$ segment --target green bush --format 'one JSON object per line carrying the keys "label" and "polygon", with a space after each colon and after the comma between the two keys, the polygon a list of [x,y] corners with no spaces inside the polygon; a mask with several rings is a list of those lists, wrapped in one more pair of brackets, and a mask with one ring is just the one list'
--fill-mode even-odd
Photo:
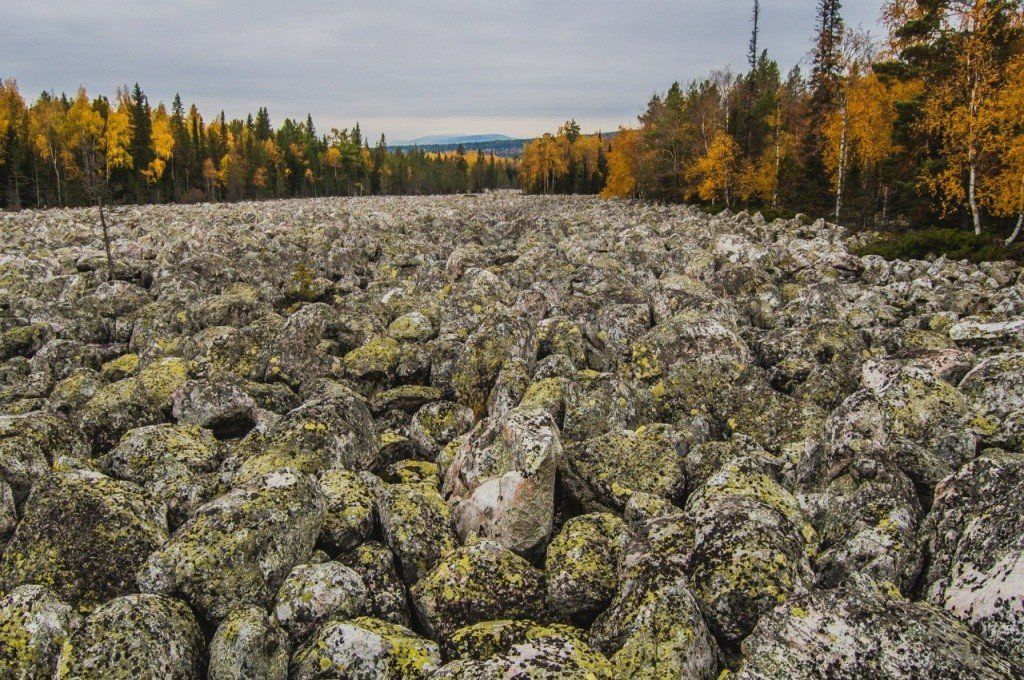
{"label": "green bush", "polygon": [[971,231],[948,228],[932,228],[897,232],[883,232],[853,250],[859,255],[880,255],[888,260],[899,259],[926,259],[943,255],[952,260],[968,260],[975,263],[986,261],[1009,260],[1024,261],[1024,248],[1019,244],[1007,247],[998,239],[986,234],[976,235]]}

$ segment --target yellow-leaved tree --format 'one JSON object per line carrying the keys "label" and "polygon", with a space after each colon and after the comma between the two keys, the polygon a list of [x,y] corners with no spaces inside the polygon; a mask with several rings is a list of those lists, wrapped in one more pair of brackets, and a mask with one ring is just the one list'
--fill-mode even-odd
{"label": "yellow-leaved tree", "polygon": [[174,140],[171,132],[170,119],[165,106],[162,102],[151,113],[152,129],[152,143],[154,154],[153,159],[142,172],[148,184],[155,185],[160,181],[173,154]]}
{"label": "yellow-leaved tree", "polygon": [[612,140],[611,149],[608,155],[608,175],[605,187],[600,194],[602,198],[633,198],[637,196],[637,191],[641,149],[641,134],[637,129],[620,128],[618,135]]}
{"label": "yellow-leaved tree", "polygon": [[980,193],[983,202],[993,215],[1000,217],[1017,216],[1016,226],[1005,242],[1008,246],[1020,236],[1024,222],[1024,54],[1020,54],[1009,63],[1003,87],[997,92],[990,105],[983,110],[983,117],[991,133],[987,144],[998,163],[990,179],[982,185]]}
{"label": "yellow-leaved tree", "polygon": [[727,208],[731,206],[738,179],[742,171],[740,160],[740,148],[731,135],[720,129],[715,135],[708,148],[707,153],[700,157],[690,169],[689,173],[695,182],[697,196],[704,201],[715,201],[720,195]]}

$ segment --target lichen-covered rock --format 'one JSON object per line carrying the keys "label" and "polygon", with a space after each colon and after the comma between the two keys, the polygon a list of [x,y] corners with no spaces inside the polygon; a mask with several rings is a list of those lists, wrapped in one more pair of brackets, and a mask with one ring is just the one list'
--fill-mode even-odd
{"label": "lichen-covered rock", "polygon": [[759,457],[744,457],[726,464],[687,501],[687,513],[690,524],[695,528],[694,547],[689,559],[688,570],[694,592],[709,623],[719,635],[730,641],[738,641],[747,635],[764,613],[792,595],[805,590],[815,581],[809,560],[816,552],[819,537],[804,516],[797,500],[774,479],[765,460]]}
{"label": "lichen-covered rock", "polygon": [[154,361],[140,370],[136,377],[140,389],[146,400],[162,411],[166,412],[171,408],[173,395],[187,383],[189,366],[183,359],[176,357],[166,357]]}
{"label": "lichen-covered rock", "polygon": [[361,578],[354,570],[337,562],[297,565],[288,576],[277,593],[274,607],[275,617],[289,635],[293,643],[297,644],[306,639],[316,627],[328,619],[349,619],[365,614],[368,607],[369,595]]}
{"label": "lichen-covered rock", "polygon": [[566,680],[574,679],[609,680],[614,676],[607,659],[588,645],[580,631],[564,625],[544,626],[528,620],[500,620],[479,623],[459,630],[453,637],[452,646],[457,659],[439,669],[430,677],[447,679],[490,678],[510,678]]}
{"label": "lichen-covered rock", "polygon": [[515,410],[503,418],[492,418],[481,421],[469,436],[447,469],[442,492],[452,505],[452,516],[457,533],[463,541],[469,536],[481,536],[491,539],[520,554],[527,554],[543,546],[550,536],[554,514],[556,475],[562,452],[558,429],[550,415],[542,411]]}
{"label": "lichen-covered rock", "polygon": [[401,354],[399,343],[391,337],[377,337],[371,339],[360,347],[346,354],[344,359],[347,373],[355,379],[387,382],[393,375],[398,366]]}
{"label": "lichen-covered rock", "polygon": [[243,435],[255,425],[258,417],[256,401],[243,389],[240,381],[222,377],[190,381],[174,392],[173,401],[173,414],[179,423],[193,425],[210,430],[222,438],[229,438]]}
{"label": "lichen-covered rock", "polygon": [[0,587],[9,590],[26,583],[48,586],[63,600],[83,610],[90,609],[115,596],[136,592],[134,573],[150,553],[166,542],[168,530],[165,507],[145,494],[136,485],[87,471],[56,472],[37,483],[23,509],[23,517],[0,559]]}
{"label": "lichen-covered rock", "polygon": [[583,442],[570,444],[565,450],[563,469],[564,481],[571,496],[585,507],[594,509],[611,508],[621,511],[632,494],[638,492],[655,493],[676,501],[682,501],[686,490],[685,457],[694,437],[689,431],[666,424],[655,424],[606,434]]}
{"label": "lichen-covered rock", "polygon": [[325,510],[321,540],[333,549],[340,551],[351,550],[371,536],[375,528],[375,507],[377,492],[376,485],[366,479],[362,474],[346,470],[327,470],[319,478],[320,486],[323,493]]}
{"label": "lichen-covered rock", "polygon": [[378,498],[377,510],[384,541],[394,554],[398,562],[400,572],[406,584],[413,584],[428,573],[438,562],[444,552],[456,546],[455,537],[450,527],[451,516],[449,507],[437,491],[420,485],[392,484],[383,488]]}
{"label": "lichen-covered rock", "polygon": [[24,585],[13,589],[0,600],[0,676],[25,680],[50,680],[53,676],[60,651],[65,641],[81,623],[81,618],[71,607],[63,602],[49,589],[36,585]]}
{"label": "lichen-covered rock", "polygon": [[930,605],[908,601],[867,579],[860,579],[831,590],[815,591],[780,605],[765,616],[742,646],[745,662],[735,677],[742,680],[773,680],[781,677],[799,679],[821,678],[825,668],[829,677],[860,678],[989,679],[1019,677],[1020,669],[957,621]]}
{"label": "lichen-covered rock", "polygon": [[1019,453],[1009,454],[996,450],[989,450],[942,482],[936,491],[934,504],[920,531],[927,566],[920,581],[926,598],[969,626],[978,634],[1024,667],[1024,535],[1020,529],[1024,524],[1024,511],[1020,500],[1024,490],[1024,460]]}
{"label": "lichen-covered rock", "polygon": [[437,401],[425,405],[416,412],[409,426],[409,437],[423,456],[433,459],[444,446],[457,437],[468,432],[473,427],[474,419],[472,410],[456,402],[444,401]]}
{"label": "lichen-covered rock", "polygon": [[209,644],[209,657],[208,680],[287,680],[290,652],[288,636],[274,618],[258,607],[250,607],[233,611],[218,627]]}
{"label": "lichen-covered rock", "polygon": [[16,501],[22,503],[36,483],[48,476],[52,462],[60,456],[83,457],[88,455],[88,444],[80,431],[64,418],[54,415],[33,413],[22,415],[0,415],[0,473],[10,486]]}
{"label": "lichen-covered rock", "polygon": [[585,620],[601,611],[613,597],[618,586],[616,569],[624,539],[625,528],[621,519],[611,513],[596,513],[574,517],[569,520],[552,540],[546,552],[545,567],[548,606],[555,616],[566,621]]}
{"label": "lichen-covered rock", "polygon": [[711,680],[716,677],[719,664],[719,649],[702,616],[685,576],[657,553],[641,551],[631,556],[623,564],[619,588],[608,609],[599,616],[591,630],[591,644],[609,657],[613,678],[693,678],[701,680]]}
{"label": "lichen-covered rock", "polygon": [[239,482],[281,468],[291,468],[311,474],[318,474],[329,469],[372,470],[378,463],[379,443],[374,422],[364,403],[356,396],[339,394],[309,401],[290,412],[271,428],[257,443],[258,451],[243,463],[239,471]]}
{"label": "lichen-covered rock", "polygon": [[869,459],[858,459],[820,491],[804,494],[804,510],[820,536],[820,551],[812,560],[819,581],[832,584],[844,582],[853,573],[865,574],[878,581],[892,582],[907,593],[915,577],[919,560],[915,546],[917,531],[922,512],[916,490],[910,479],[898,470]]}
{"label": "lichen-covered rock", "polygon": [[478,329],[467,338],[464,348],[454,368],[452,379],[455,391],[461,401],[472,409],[476,417],[483,417],[486,413],[487,401],[490,390],[502,367],[508,359],[520,359],[530,364],[536,359],[537,347],[536,328],[521,317],[496,314],[487,317]]}
{"label": "lichen-covered rock", "polygon": [[524,400],[557,401],[564,402],[564,416],[561,429],[566,440],[581,441],[603,434],[623,429],[633,429],[656,420],[654,392],[641,383],[614,374],[585,370],[577,373],[570,385],[546,383],[544,392],[556,391],[557,395],[538,393],[524,395]]}
{"label": "lichen-covered rock", "polygon": [[220,462],[217,442],[210,431],[198,427],[163,424],[143,427],[131,430],[124,435],[117,446],[104,457],[104,467],[114,476],[148,487],[161,487],[173,481],[195,475],[214,471]]}
{"label": "lichen-covered rock", "polygon": [[296,680],[327,680],[333,678],[345,678],[353,680],[426,680],[441,663],[441,653],[436,643],[418,636],[408,628],[367,617],[343,621],[329,621],[303,646],[296,651],[291,662],[291,679]]}
{"label": "lichen-covered rock", "polygon": [[203,635],[195,618],[187,606],[180,601],[156,595],[143,594],[120,597],[110,600],[87,617],[82,626],[64,643],[54,680],[200,680],[204,646]]}
{"label": "lichen-covered rock", "polygon": [[406,626],[410,623],[406,589],[395,567],[393,553],[384,545],[373,540],[359,546],[350,553],[340,556],[339,560],[346,564],[358,573],[366,587],[369,598],[368,612],[375,618]]}
{"label": "lichen-covered rock", "polygon": [[102,386],[84,406],[80,413],[80,424],[91,441],[93,450],[97,453],[101,453],[115,446],[122,435],[131,429],[158,423],[162,420],[160,409],[150,401],[142,389],[138,377],[132,377]]}
{"label": "lichen-covered rock", "polygon": [[984,441],[992,445],[1004,447],[1009,450],[1024,451],[1024,352],[1011,352],[990,357],[980,363],[964,377],[959,385],[960,391],[974,404],[977,411],[974,429],[981,434]]}
{"label": "lichen-covered rock", "polygon": [[424,342],[430,339],[434,334],[433,324],[427,316],[419,312],[414,311],[397,317],[388,327],[388,335],[397,340]]}
{"label": "lichen-covered rock", "polygon": [[418,615],[431,636],[442,641],[449,640],[458,628],[490,619],[503,618],[518,618],[544,620],[544,575],[519,556],[493,541],[483,539],[446,553],[435,567],[411,588],[411,595]]}
{"label": "lichen-covered rock", "polygon": [[150,555],[138,573],[139,586],[146,592],[180,595],[204,618],[218,622],[234,610],[253,605],[268,607],[292,568],[306,559],[312,551],[323,523],[323,499],[317,482],[304,474],[290,470],[279,470],[256,477],[198,508],[193,517],[174,533],[167,545]]}
{"label": "lichen-covered rock", "polygon": [[661,323],[634,344],[632,348],[632,363],[636,376],[642,379],[655,379],[672,373],[679,364],[694,358],[712,355],[725,358],[744,364],[750,361],[750,350],[737,332],[735,326],[728,320],[689,310],[681,313]]}

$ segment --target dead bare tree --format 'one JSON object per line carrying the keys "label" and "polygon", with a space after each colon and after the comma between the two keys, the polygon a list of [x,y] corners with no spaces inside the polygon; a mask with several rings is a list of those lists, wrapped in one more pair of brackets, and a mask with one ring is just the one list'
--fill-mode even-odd
{"label": "dead bare tree", "polygon": [[90,135],[83,135],[80,145],[81,166],[83,185],[92,202],[96,204],[98,208],[106,255],[109,281],[113,281],[115,277],[115,272],[108,226],[105,216],[105,205],[109,190],[109,185],[103,151],[97,139]]}

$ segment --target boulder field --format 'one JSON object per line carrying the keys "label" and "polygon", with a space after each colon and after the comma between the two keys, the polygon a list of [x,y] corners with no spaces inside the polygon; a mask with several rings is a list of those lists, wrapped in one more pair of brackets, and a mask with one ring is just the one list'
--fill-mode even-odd
{"label": "boulder field", "polygon": [[1024,282],[1019,264],[893,260],[857,255],[858,236],[823,220],[767,220],[755,213],[707,215],[694,207],[499,193],[474,196],[325,199],[187,206],[118,207],[110,211],[114,272],[111,280],[95,210],[53,210],[0,215],[0,677],[33,680],[621,679],[1014,678],[1024,673]]}

